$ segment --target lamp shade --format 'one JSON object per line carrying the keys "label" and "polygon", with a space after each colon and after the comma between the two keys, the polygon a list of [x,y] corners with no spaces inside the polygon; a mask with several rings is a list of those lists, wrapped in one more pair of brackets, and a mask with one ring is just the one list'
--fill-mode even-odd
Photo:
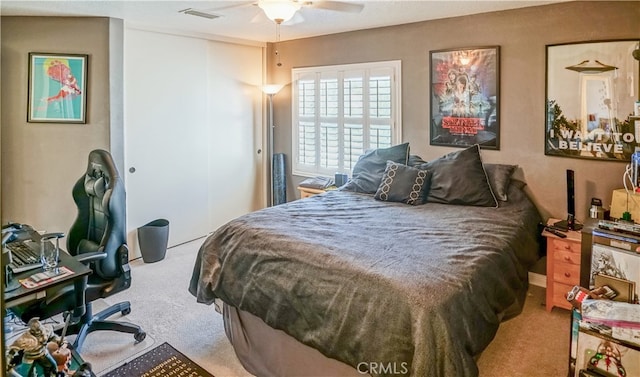
{"label": "lamp shade", "polygon": [[266,84],[268,85],[263,85],[262,88],[263,93],[268,94],[277,94],[283,87],[283,85],[277,84]]}
{"label": "lamp shade", "polygon": [[299,9],[300,9],[301,5],[297,1],[291,0],[259,0],[258,5],[265,13],[267,17],[278,24],[290,20]]}

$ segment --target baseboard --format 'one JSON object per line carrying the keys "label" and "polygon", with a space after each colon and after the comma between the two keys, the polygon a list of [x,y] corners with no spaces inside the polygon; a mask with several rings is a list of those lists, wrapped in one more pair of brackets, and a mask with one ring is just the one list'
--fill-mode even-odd
{"label": "baseboard", "polygon": [[532,285],[538,286],[539,287],[546,288],[546,275],[539,274],[534,272],[528,272],[529,282]]}

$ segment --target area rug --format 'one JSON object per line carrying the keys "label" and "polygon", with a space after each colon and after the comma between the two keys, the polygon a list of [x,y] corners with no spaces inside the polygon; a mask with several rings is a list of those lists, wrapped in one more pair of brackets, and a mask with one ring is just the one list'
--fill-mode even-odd
{"label": "area rug", "polygon": [[103,375],[103,377],[138,377],[142,376],[149,377],[180,376],[201,377],[215,377],[206,371],[201,367],[166,342],[164,343],[150,350],[138,357]]}

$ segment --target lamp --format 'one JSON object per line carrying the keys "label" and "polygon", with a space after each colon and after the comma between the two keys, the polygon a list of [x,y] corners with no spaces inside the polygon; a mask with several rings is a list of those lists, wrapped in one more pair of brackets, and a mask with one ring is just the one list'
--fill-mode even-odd
{"label": "lamp", "polygon": [[268,172],[270,180],[269,179],[268,196],[268,206],[272,206],[274,203],[274,192],[273,169],[273,157],[274,153],[273,142],[273,133],[274,129],[273,114],[273,96],[279,92],[282,89],[283,85],[275,84],[267,84],[262,86],[262,91],[267,95],[268,99],[268,144],[267,144],[269,160],[269,165]]}
{"label": "lamp", "polygon": [[300,3],[296,1],[292,0],[258,0],[258,6],[265,12],[266,16],[277,24],[290,20],[294,15],[301,7]]}

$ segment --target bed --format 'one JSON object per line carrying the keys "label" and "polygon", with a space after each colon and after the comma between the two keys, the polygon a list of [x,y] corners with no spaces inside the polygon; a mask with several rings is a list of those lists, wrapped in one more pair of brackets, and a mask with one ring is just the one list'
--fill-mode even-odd
{"label": "bed", "polygon": [[[430,174],[425,183],[432,190],[419,205],[393,200],[394,190],[387,190],[387,196],[379,195],[392,161],[383,153],[377,157],[378,170],[372,174],[376,194],[361,181],[358,188],[357,171],[354,167],[354,186],[250,213],[227,223],[207,238],[200,249],[194,268],[189,291],[202,303],[222,302],[226,331],[240,360],[248,371],[258,376],[343,375],[477,376],[476,359],[492,340],[501,321],[520,313],[526,295],[528,269],[538,258],[538,212],[519,184],[514,184],[509,178],[515,166],[482,164],[478,148],[470,148],[444,156],[435,163],[412,162],[408,155],[395,158],[400,167],[421,165]],[[495,205],[459,204],[449,197],[442,198],[442,187],[449,194],[459,188],[460,173],[465,177],[465,190],[477,190],[474,173],[466,170],[478,164]],[[499,183],[489,170],[503,172]],[[452,168],[457,169],[453,179],[447,175]],[[396,170],[394,177],[400,177],[403,171]],[[467,155],[474,155],[471,165]],[[380,173],[380,162],[386,165]]]}

